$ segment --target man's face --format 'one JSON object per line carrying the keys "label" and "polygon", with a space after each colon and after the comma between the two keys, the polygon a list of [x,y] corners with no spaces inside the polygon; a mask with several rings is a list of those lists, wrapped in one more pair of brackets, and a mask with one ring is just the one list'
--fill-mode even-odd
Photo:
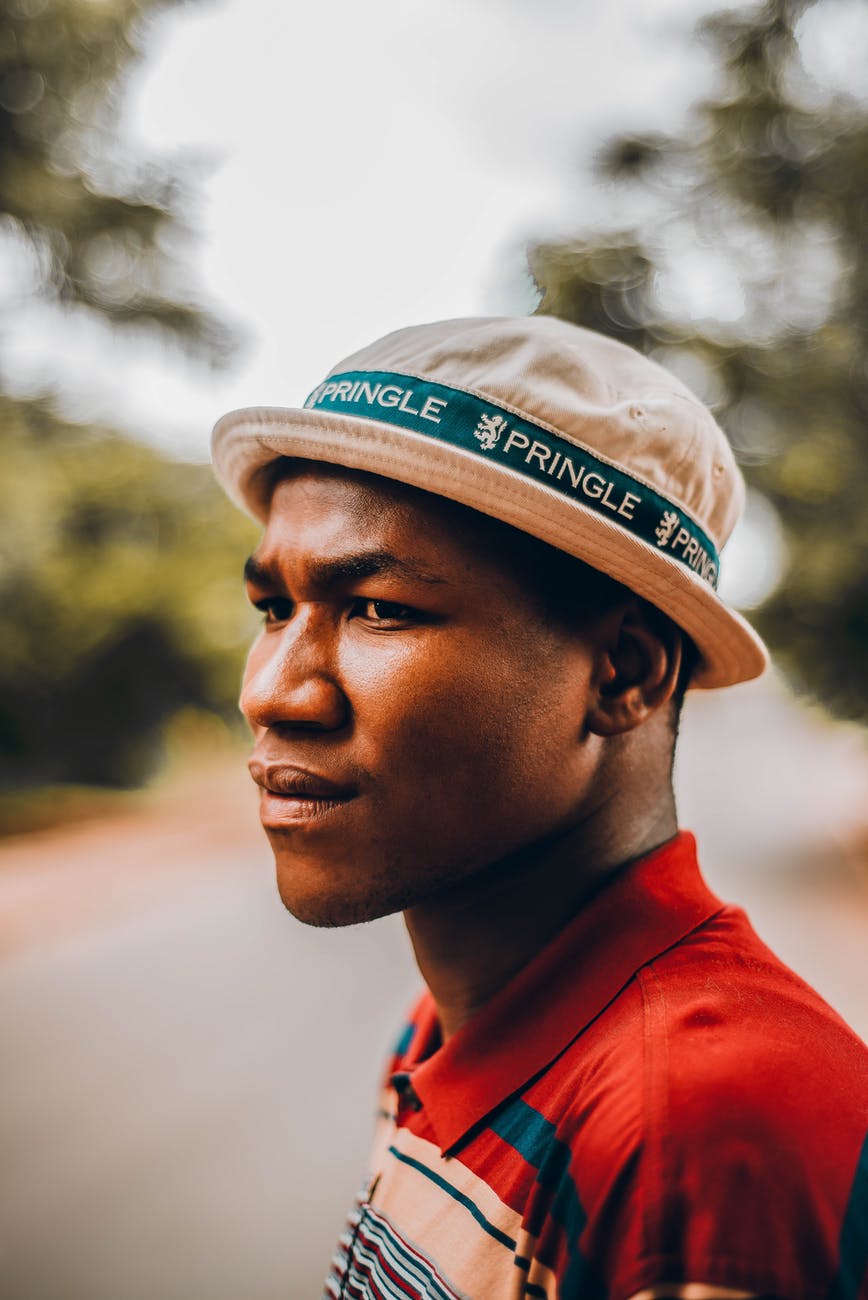
{"label": "man's face", "polygon": [[589,638],[548,623],[538,600],[492,549],[485,525],[438,498],[373,476],[310,464],[278,482],[264,537],[247,571],[250,600],[264,612],[264,628],[250,651],[240,704],[256,735],[251,771],[261,789],[261,818],[275,854],[280,895],[289,910],[308,924],[338,925],[367,920],[437,898],[483,868],[579,821],[591,778],[596,747],[584,724],[593,657]]}

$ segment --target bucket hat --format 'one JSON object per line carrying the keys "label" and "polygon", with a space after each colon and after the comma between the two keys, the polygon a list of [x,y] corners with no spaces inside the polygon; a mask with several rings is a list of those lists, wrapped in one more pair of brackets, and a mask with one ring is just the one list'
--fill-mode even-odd
{"label": "bucket hat", "polygon": [[233,411],[218,421],[211,440],[216,474],[233,501],[263,522],[269,509],[262,468],[279,457],[311,459],[377,474],[451,499],[522,530],[604,572],[662,610],[692,638],[700,657],[690,686],[721,687],[759,676],[769,660],[762,641],[742,616],[717,596],[721,552],[744,506],[745,488],[729,443],[708,409],[673,375],[628,346],[554,317],[459,318],[394,331],[339,363],[298,408],[260,407]]}

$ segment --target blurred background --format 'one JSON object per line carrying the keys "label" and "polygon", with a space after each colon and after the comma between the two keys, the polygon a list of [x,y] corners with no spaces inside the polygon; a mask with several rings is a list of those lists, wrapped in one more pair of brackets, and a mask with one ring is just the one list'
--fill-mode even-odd
{"label": "blurred background", "polygon": [[776,669],[759,684],[689,698],[676,770],[682,822],[696,829],[711,885],[748,906],[760,933],[860,1031],[868,1035],[868,511],[868,254],[868,11],[861,0],[774,0],[724,9],[706,0],[624,0],[607,8],[584,0],[330,0],[311,7],[270,0],[0,0],[0,1051],[0,1294],[4,1300],[273,1300],[317,1295],[343,1215],[363,1170],[379,1059],[417,982],[400,925],[393,919],[346,932],[308,932],[282,912],[246,771],[235,698],[245,647],[256,625],[243,600],[239,571],[257,530],[222,499],[205,464],[210,425],[233,405],[300,403],[334,361],[387,330],[435,317],[544,310],[632,342],[674,370],[718,412],[750,484],[748,516],[727,551],[724,594],[748,612],[772,645]]}

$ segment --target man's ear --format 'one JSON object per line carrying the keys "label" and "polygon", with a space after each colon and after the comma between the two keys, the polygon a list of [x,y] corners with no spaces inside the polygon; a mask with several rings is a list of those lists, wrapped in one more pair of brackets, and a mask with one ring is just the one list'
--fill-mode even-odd
{"label": "man's ear", "polygon": [[588,730],[600,736],[612,736],[625,733],[640,725],[667,704],[676,689],[682,657],[682,634],[671,621],[641,599],[634,598],[610,611],[600,621],[597,659],[592,680],[592,692],[587,719]]}

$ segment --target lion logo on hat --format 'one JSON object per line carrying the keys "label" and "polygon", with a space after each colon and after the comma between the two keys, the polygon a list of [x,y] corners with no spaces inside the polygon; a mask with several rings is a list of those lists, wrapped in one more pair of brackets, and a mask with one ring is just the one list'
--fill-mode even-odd
{"label": "lion logo on hat", "polygon": [[666,511],[663,516],[655,531],[658,547],[665,547],[670,540],[676,528],[680,522],[680,517],[678,513],[674,511]]}
{"label": "lion logo on hat", "polygon": [[501,434],[508,426],[504,416],[485,413],[479,421],[474,435],[480,442],[484,451],[491,451],[499,441]]}

